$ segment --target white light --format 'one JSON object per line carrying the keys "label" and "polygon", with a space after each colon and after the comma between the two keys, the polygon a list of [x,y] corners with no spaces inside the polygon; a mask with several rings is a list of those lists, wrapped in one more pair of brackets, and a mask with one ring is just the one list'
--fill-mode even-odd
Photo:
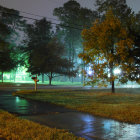
{"label": "white light", "polygon": [[120,74],[121,72],[121,70],[117,68],[115,69],[114,70],[114,74]]}
{"label": "white light", "polygon": [[20,101],[19,97],[16,97],[16,103],[19,103]]}
{"label": "white light", "polygon": [[89,67],[87,71],[87,74],[91,76],[93,73],[93,72],[91,67]]}
{"label": "white light", "polygon": [[88,72],[88,75],[92,75],[92,71],[90,69]]}

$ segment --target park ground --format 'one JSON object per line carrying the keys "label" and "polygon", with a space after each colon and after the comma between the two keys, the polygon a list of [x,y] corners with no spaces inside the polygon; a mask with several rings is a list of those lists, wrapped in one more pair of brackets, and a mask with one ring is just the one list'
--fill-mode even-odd
{"label": "park ground", "polygon": [[[67,108],[71,108],[80,111],[89,113],[94,115],[111,119],[114,119],[119,121],[124,122],[135,124],[140,124],[140,92],[139,88],[135,89],[129,88],[131,89],[117,89],[115,94],[110,93],[110,89],[88,89],[79,87],[55,86],[47,87],[44,85],[39,86],[47,89],[42,89],[41,87],[38,91],[34,91],[33,84],[11,84],[5,83],[7,84],[1,84],[1,88],[4,87],[4,88],[9,87],[8,88],[18,87],[22,89],[22,90],[13,93],[13,95],[17,95],[29,99],[36,100],[44,102],[49,102],[55,104],[64,106]],[[78,138],[64,130],[61,130],[44,126],[25,120],[17,118],[16,116],[0,110],[0,136],[3,140],[8,139],[20,140],[29,139],[34,139],[35,137],[39,140],[47,139],[54,140],[52,139],[75,140],[82,140],[82,138]],[[39,130],[40,135],[37,135]]]}
{"label": "park ground", "polygon": [[115,94],[111,93],[111,90],[107,88],[99,89],[91,89],[79,87],[69,87],[65,86],[63,87],[55,86],[51,86],[53,87],[48,87],[48,89],[38,89],[38,91],[30,90],[25,90],[19,91],[13,94],[16,95],[29,99],[45,102],[49,102],[55,104],[64,106],[67,108],[75,109],[76,110],[89,113],[98,116],[116,120],[123,122],[125,122],[135,124],[140,124],[140,89],[138,88],[124,88],[116,89],[116,93]]}

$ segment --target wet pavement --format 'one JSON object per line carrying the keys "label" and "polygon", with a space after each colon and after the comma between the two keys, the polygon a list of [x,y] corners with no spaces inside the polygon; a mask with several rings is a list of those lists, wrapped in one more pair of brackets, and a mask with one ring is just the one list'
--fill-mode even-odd
{"label": "wet pavement", "polygon": [[78,136],[84,137],[88,140],[140,140],[140,125],[133,125],[125,123],[121,123],[117,121],[106,119],[101,118],[99,117],[95,117],[86,113],[83,113],[69,109],[59,106],[48,103],[36,102],[37,101],[27,100],[16,96],[12,96],[12,91],[8,91],[4,90],[0,92],[0,109],[3,109],[8,111],[12,113],[18,114],[21,118],[27,119],[52,127],[66,129]]}
{"label": "wet pavement", "polygon": [[37,115],[48,114],[52,113],[55,114],[59,112],[60,113],[66,112],[70,112],[73,111],[74,113],[74,110],[69,110],[63,107],[48,103],[38,102],[40,101],[27,100],[23,98],[21,98],[17,96],[12,96],[12,92],[8,91],[0,91],[0,108],[8,111],[8,112],[16,114],[21,116],[25,115],[23,116],[30,115]]}

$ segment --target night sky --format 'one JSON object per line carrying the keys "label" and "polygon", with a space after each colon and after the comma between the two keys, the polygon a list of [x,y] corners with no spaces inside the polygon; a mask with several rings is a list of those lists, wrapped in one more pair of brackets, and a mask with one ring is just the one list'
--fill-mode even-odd
{"label": "night sky", "polygon": [[[52,16],[53,10],[55,7],[59,7],[63,5],[63,3],[67,2],[69,0],[0,0],[0,5],[4,6],[5,7],[12,8],[17,10],[21,10],[22,11],[31,13],[49,17],[51,17],[56,18]],[[127,0],[128,5],[136,12],[140,11],[140,0]],[[94,10],[94,4],[95,0],[76,0],[84,7],[93,8]]]}

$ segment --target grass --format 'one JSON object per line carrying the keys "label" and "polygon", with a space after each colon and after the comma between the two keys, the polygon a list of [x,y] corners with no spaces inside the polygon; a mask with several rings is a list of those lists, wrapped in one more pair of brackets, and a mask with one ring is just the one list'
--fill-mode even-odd
{"label": "grass", "polygon": [[5,112],[1,110],[0,111],[0,139],[7,140],[84,140],[83,138],[79,138],[73,135],[73,134],[61,129],[51,128],[26,120],[18,118],[17,117],[13,115],[8,113],[9,112]]}
{"label": "grass", "polygon": [[41,90],[37,92],[31,91],[19,91],[14,94],[21,96],[22,97],[23,97],[35,100],[37,100],[45,102],[50,102],[56,104],[66,106],[64,107],[75,109],[81,111],[90,113],[95,115],[98,116],[109,118],[124,122],[136,124],[140,124],[140,94],[126,94],[120,93],[112,94],[108,92],[105,92],[101,90],[75,90],[57,89],[53,89],[49,90]]}

